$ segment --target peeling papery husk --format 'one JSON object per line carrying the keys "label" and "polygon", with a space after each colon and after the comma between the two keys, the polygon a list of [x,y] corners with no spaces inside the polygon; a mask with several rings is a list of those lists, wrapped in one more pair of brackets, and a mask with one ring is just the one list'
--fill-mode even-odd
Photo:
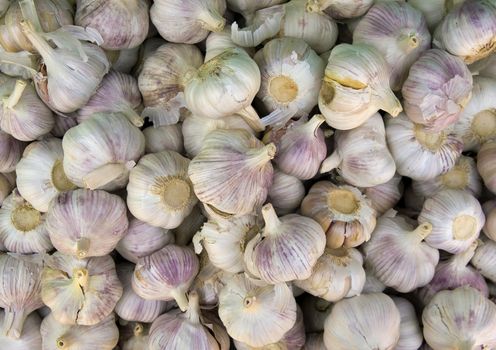
{"label": "peeling papery husk", "polygon": [[396,173],[390,180],[383,184],[370,187],[362,189],[365,195],[371,202],[372,207],[376,210],[379,215],[383,214],[396,205],[400,200],[403,194],[404,186],[402,180],[402,176]]}
{"label": "peeling papery husk", "polygon": [[496,241],[496,200],[492,200],[485,202],[482,206],[486,219],[485,226],[484,224],[483,231],[486,236],[494,241]]}
{"label": "peeling papery husk", "polygon": [[144,129],[143,133],[145,137],[145,153],[155,153],[163,151],[168,150],[174,151],[178,153],[184,153],[184,144],[183,135],[181,131],[182,124],[176,124],[172,125],[165,125],[157,127],[150,126]]}
{"label": "peeling papery husk", "polygon": [[332,309],[332,303],[318,297],[314,297],[314,296],[310,294],[306,294],[300,298],[298,305],[300,306],[303,313],[303,318],[305,329],[307,333],[312,332],[322,332],[324,329],[324,324],[327,317]]}
{"label": "peeling papery husk", "polygon": [[251,18],[256,11],[262,9],[266,8],[286,2],[288,0],[260,0],[255,2],[250,0],[226,0],[227,5],[229,9],[242,15],[246,18]]}
{"label": "peeling papery husk", "polygon": [[396,350],[415,350],[419,349],[423,342],[423,335],[417,317],[415,308],[408,300],[401,297],[392,297],[394,303],[400,313],[400,336],[398,342],[394,348]]}
{"label": "peeling papery husk", "polygon": [[365,14],[373,4],[374,0],[307,0],[306,9],[311,12],[323,12],[327,14],[336,19],[340,20],[359,17]]}
{"label": "peeling papery husk", "polygon": [[496,242],[492,240],[484,239],[486,240],[480,241],[470,262],[477,270],[479,272],[491,282],[496,283]]}
{"label": "peeling papery husk", "polygon": [[496,141],[491,140],[483,144],[477,155],[477,168],[483,180],[486,187],[492,192],[496,194]]}
{"label": "peeling papery husk", "polygon": [[496,305],[485,297],[478,291],[469,287],[461,287],[451,291],[442,291],[436,294],[429,304],[425,307],[422,314],[423,332],[426,342],[434,349],[444,349],[455,348],[464,349],[491,348],[496,346],[496,333],[493,331],[496,326]]}
{"label": "peeling papery husk", "polygon": [[279,215],[288,214],[295,211],[300,206],[301,202],[305,195],[305,189],[302,181],[295,177],[287,174],[279,170],[275,169],[274,173],[272,186],[269,189],[267,201],[273,204],[274,208]]}
{"label": "peeling papery husk", "polygon": [[208,36],[205,42],[205,57],[204,61],[206,62],[210,60],[220,54],[227,49],[236,48],[242,48],[251,58],[255,53],[255,48],[242,47],[234,43],[231,38],[231,26],[226,26],[222,31],[216,32],[211,32]]}
{"label": "peeling papery husk", "polygon": [[0,173],[8,173],[14,171],[18,162],[20,160],[26,144],[14,138],[10,135],[0,130]]}
{"label": "peeling papery husk", "polygon": [[217,267],[212,264],[206,252],[199,255],[200,263],[200,270],[191,287],[191,290],[195,290],[198,294],[201,307],[205,309],[210,309],[215,308],[218,304],[218,295],[225,284],[225,280],[229,278],[232,274]]}
{"label": "peeling papery husk", "polygon": [[[41,321],[40,316],[35,312],[31,312],[25,321],[24,326],[22,332],[21,337],[17,339],[12,338],[8,336],[0,334],[0,346],[5,349],[14,350],[19,350],[42,349],[42,338],[40,334],[40,327]],[[4,323],[5,314],[2,310],[0,313],[0,324]]]}

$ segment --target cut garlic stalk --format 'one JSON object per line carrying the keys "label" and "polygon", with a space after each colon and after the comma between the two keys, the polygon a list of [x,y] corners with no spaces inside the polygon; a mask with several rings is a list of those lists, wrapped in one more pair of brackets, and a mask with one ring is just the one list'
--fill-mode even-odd
{"label": "cut garlic stalk", "polygon": [[128,323],[124,326],[120,327],[119,332],[119,343],[123,350],[142,350],[148,348],[149,334],[149,324],[136,323],[132,322],[133,323]]}
{"label": "cut garlic stalk", "polygon": [[[42,338],[40,332],[40,327],[41,321],[40,317],[36,312],[32,312],[26,319],[22,332],[21,337],[17,339],[12,338],[6,335],[0,334],[0,346],[4,349],[15,350],[19,350],[42,349]],[[5,316],[3,309],[0,313],[0,324],[3,324]]]}
{"label": "cut garlic stalk", "polygon": [[287,174],[279,170],[275,169],[274,173],[272,186],[269,189],[267,200],[267,202],[272,203],[277,214],[281,215],[288,214],[295,211],[300,205],[305,195],[305,189],[302,181],[295,177]]}
{"label": "cut garlic stalk", "polygon": [[183,142],[183,135],[181,131],[181,124],[176,124],[172,125],[166,125],[155,127],[151,126],[144,129],[143,133],[145,137],[145,153],[157,153],[163,151],[170,150],[179,153],[183,153],[184,149]]}
{"label": "cut garlic stalk", "polygon": [[496,193],[496,141],[487,141],[481,148],[478,153],[477,158],[477,168],[483,180],[485,185],[488,189],[494,193]]}

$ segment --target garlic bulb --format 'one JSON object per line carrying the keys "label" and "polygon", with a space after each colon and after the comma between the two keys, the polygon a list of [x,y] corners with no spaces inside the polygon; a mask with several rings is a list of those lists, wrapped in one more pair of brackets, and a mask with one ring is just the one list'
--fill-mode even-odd
{"label": "garlic bulb", "polygon": [[181,124],[176,124],[172,125],[167,125],[156,127],[152,126],[144,129],[143,133],[145,137],[145,153],[156,153],[167,150],[174,151],[178,153],[183,153],[184,149],[183,142],[183,135],[181,131]]}
{"label": "garlic bulb", "polygon": [[14,138],[10,135],[1,130],[0,131],[0,172],[4,173],[8,173],[14,171],[18,162],[21,158],[24,149],[26,145],[22,142]]}
{"label": "garlic bulb", "polygon": [[21,253],[25,254],[32,253],[38,253],[50,251],[53,247],[49,237],[45,223],[45,215],[34,209],[30,203],[20,196],[17,190],[14,190],[12,194],[5,199],[0,210],[0,240],[7,250],[16,253]]}
{"label": "garlic bulb", "polygon": [[[37,313],[33,311],[26,319],[20,339],[14,339],[0,333],[0,346],[4,349],[15,350],[42,349],[42,339],[40,333],[40,328],[41,320]],[[3,310],[0,313],[0,324],[3,324],[5,316]]]}
{"label": "garlic bulb", "polygon": [[205,252],[199,255],[200,263],[200,270],[193,283],[190,289],[197,292],[199,297],[201,307],[208,309],[218,306],[218,295],[225,284],[225,280],[231,276],[231,273],[225,271],[213,265],[206,253]]}
{"label": "garlic bulb", "polygon": [[0,173],[0,206],[1,208],[3,202],[10,194],[14,188],[16,184],[11,184],[8,177],[3,174]]}
{"label": "garlic bulb", "polygon": [[146,322],[152,322],[161,314],[166,310],[166,302],[158,300],[145,300],[137,295],[132,288],[132,278],[134,270],[134,264],[122,263],[116,267],[118,277],[122,284],[123,292],[121,297],[115,306],[115,312],[121,319],[129,321]]}
{"label": "garlic bulb", "polygon": [[297,306],[290,288],[284,283],[273,285],[268,285],[263,282],[250,279],[242,274],[238,274],[229,279],[219,295],[219,315],[229,334],[233,339],[253,347],[261,347],[278,342],[295,324],[297,316]]}
{"label": "garlic bulb", "polygon": [[191,212],[197,201],[193,191],[192,185],[187,173],[190,160],[173,151],[164,151],[157,153],[149,154],[141,158],[137,166],[131,170],[127,191],[127,202],[130,212],[137,218],[151,225],[169,229],[176,228]]}
{"label": "garlic bulb", "polygon": [[483,204],[482,206],[486,219],[485,225],[484,226],[482,230],[486,236],[495,241],[496,241],[496,200],[492,200]]}
{"label": "garlic bulb", "polygon": [[450,11],[444,18],[435,31],[433,41],[434,45],[446,51],[463,59],[465,63],[470,64],[481,59],[486,57],[495,51],[496,47],[496,4],[490,0],[482,1],[477,1],[472,0],[465,1]]}
{"label": "garlic bulb", "polygon": [[365,268],[366,278],[365,283],[362,290],[362,294],[378,293],[383,292],[386,288],[386,287],[375,275],[372,269],[369,265],[366,265]]}
{"label": "garlic bulb", "polygon": [[319,96],[319,109],[326,118],[326,122],[335,129],[348,130],[358,127],[375,114],[379,109],[383,109],[393,116],[398,115],[402,110],[401,104],[389,87],[389,83],[391,72],[386,61],[378,50],[371,46],[364,44],[341,44],[332,49],[325,71],[325,74]]}
{"label": "garlic bulb", "polygon": [[423,342],[423,337],[421,328],[420,328],[415,309],[411,303],[406,299],[399,297],[392,297],[392,299],[400,313],[400,336],[398,342],[394,348],[396,350],[415,350],[419,349]]}
{"label": "garlic bulb", "polygon": [[0,306],[5,310],[4,319],[2,323],[2,334],[8,337],[18,339],[22,336],[24,323],[28,315],[35,310],[43,306],[41,295],[41,257],[37,255],[29,255],[25,256],[9,253],[8,254],[0,253],[0,278],[2,282],[0,286]]}
{"label": "garlic bulb", "polygon": [[139,350],[146,349],[148,345],[149,335],[149,325],[140,323],[127,323],[124,327],[120,327],[120,337],[119,344],[122,350]]}
{"label": "garlic bulb", "polygon": [[[127,232],[124,236],[118,243],[116,247],[117,252],[128,261],[135,263],[137,262],[139,258],[149,255],[169,244],[174,243],[174,234],[169,230],[158,227],[152,226],[142,221],[135,218],[129,219],[129,224]],[[141,321],[144,322],[152,322],[150,321]]]}
{"label": "garlic bulb", "polygon": [[399,117],[386,119],[386,138],[389,149],[394,159],[398,173],[418,181],[424,181],[433,179],[440,175],[449,171],[456,163],[463,149],[463,143],[460,137],[451,129],[447,129],[434,133],[430,132],[423,126],[413,122],[403,113],[398,116]]}
{"label": "garlic bulb", "polygon": [[194,235],[199,231],[206,220],[205,216],[203,215],[199,205],[196,205],[191,212],[183,221],[179,226],[172,230],[174,234],[175,238],[175,244],[182,246],[187,246],[191,241]]}
{"label": "garlic bulb", "polygon": [[356,188],[347,185],[339,186],[327,181],[319,181],[311,187],[309,192],[302,202],[301,209],[301,213],[306,216],[310,217],[319,222],[326,233],[327,239],[327,246],[331,248],[348,247],[355,247],[370,239],[370,236],[376,224],[376,212],[372,207],[370,201]]}
{"label": "garlic bulb", "polygon": [[320,12],[325,11],[325,13],[336,19],[347,19],[352,18],[359,17],[365,14],[373,4],[374,0],[307,0],[306,10],[312,12]]}
{"label": "garlic bulb", "polygon": [[118,344],[119,332],[115,322],[115,316],[112,314],[108,316],[98,324],[89,326],[83,325],[70,325],[61,323],[55,319],[53,313],[46,316],[41,324],[41,333],[43,341],[43,350],[65,350],[88,349],[111,350]]}
{"label": "garlic bulb", "polygon": [[279,218],[271,204],[265,204],[261,210],[265,225],[262,231],[249,241],[245,248],[244,259],[247,270],[253,275],[268,283],[275,284],[297,280],[304,280],[310,277],[319,257],[323,254],[326,243],[325,235],[319,223],[310,218],[295,214],[289,214]]}
{"label": "garlic bulb", "polygon": [[334,305],[332,310],[325,323],[324,334],[324,341],[327,348],[335,350],[348,349],[394,349],[399,340],[400,332],[400,314],[392,299],[388,296],[382,293],[372,293],[341,300]]}
{"label": "garlic bulb", "polygon": [[408,293],[419,287],[426,285],[433,278],[435,268],[439,260],[439,253],[437,249],[432,248],[422,241],[432,232],[432,224],[425,222],[416,228],[402,216],[392,217],[383,216],[378,221],[370,240],[364,244],[365,263],[370,266],[374,274],[382,283],[402,293]]}
{"label": "garlic bulb", "polygon": [[[483,240],[485,241],[480,241],[471,260],[472,265],[476,267],[477,271],[489,280],[496,284],[496,242],[489,240]],[[480,288],[479,291],[483,292]]]}
{"label": "garlic bulb", "polygon": [[271,40],[260,50],[255,54],[254,58],[260,69],[262,80],[257,96],[270,114],[270,118],[274,118],[278,125],[283,125],[291,118],[297,116],[308,115],[312,109],[318,102],[318,97],[325,66],[321,58],[301,39],[285,37]]}
{"label": "garlic bulb", "polygon": [[0,112],[0,128],[4,131],[10,134],[17,139],[23,141],[32,141],[50,132],[55,123],[52,112],[39,98],[33,86],[28,82],[24,80],[17,80],[14,87],[9,96],[1,102],[2,108]]}
{"label": "garlic bulb", "polygon": [[469,193],[459,190],[443,190],[433,196],[425,201],[421,212],[418,218],[419,223],[428,223],[432,224],[432,232],[425,239],[428,244],[435,248],[444,250],[453,254],[457,254],[467,250],[470,246],[477,238],[485,222],[485,218],[480,205],[476,198]]}
{"label": "garlic bulb", "polygon": [[242,14],[246,18],[251,18],[256,11],[262,9],[266,8],[286,2],[288,0],[261,0],[257,1],[245,0],[226,0],[228,8],[233,11]]}
{"label": "garlic bulb", "polygon": [[402,179],[401,175],[396,173],[390,180],[383,184],[365,188],[364,187],[363,192],[370,201],[372,206],[380,216],[394,207],[400,200],[402,196],[403,192],[403,187]]}
{"label": "garlic bulb", "polygon": [[199,260],[191,249],[174,245],[168,245],[148,256],[140,258],[136,265],[132,281],[132,286],[137,295],[148,300],[175,300],[182,311],[185,311],[188,306],[188,302],[186,297],[186,293],[193,281],[199,270]]}
{"label": "garlic bulb", "polygon": [[416,123],[425,125],[426,129],[431,132],[438,132],[457,122],[463,109],[469,102],[473,85],[472,75],[461,59],[438,49],[425,51],[416,62],[412,65],[407,78],[402,88],[403,102],[405,111],[408,117]]}
{"label": "garlic bulb", "polygon": [[75,189],[77,187],[66,177],[63,167],[63,157],[62,140],[55,138],[47,138],[46,140],[31,143],[25,150],[23,156],[16,167],[17,171],[17,187],[20,194],[37,210],[43,212],[47,212],[51,201],[59,194],[63,192]]}
{"label": "garlic bulb", "polygon": [[421,0],[408,0],[409,4],[418,10],[421,11],[424,16],[428,26],[431,31],[435,29],[436,27],[442,20],[448,12],[452,10],[456,5],[465,1],[466,0],[433,0],[429,1]]}
{"label": "garlic bulb", "polygon": [[431,37],[422,13],[409,5],[401,2],[393,1],[374,5],[359,22],[353,33],[353,43],[365,43],[373,46],[383,54],[385,59],[392,69],[390,80],[390,86],[395,91],[400,90],[407,76],[411,65],[418,59],[422,52],[430,48]]}
{"label": "garlic bulb", "polygon": [[83,107],[78,110],[75,114],[79,123],[89,119],[93,114],[103,112],[109,112],[122,113],[130,122],[139,127],[143,126],[143,118],[136,112],[141,104],[141,97],[136,78],[130,75],[111,70],[103,79],[95,93]]}
{"label": "garlic bulb", "polygon": [[272,203],[277,214],[281,215],[288,214],[295,211],[295,209],[299,207],[305,195],[305,189],[302,181],[295,177],[287,174],[279,170],[274,169],[273,182],[268,192],[267,201]]}
{"label": "garlic bulb", "polygon": [[52,135],[55,137],[62,138],[67,131],[71,128],[77,125],[77,119],[73,117],[63,117],[59,115],[55,114],[54,115],[54,119],[55,123],[50,133]]}
{"label": "garlic bulb", "polygon": [[254,209],[262,205],[266,199],[268,191],[272,183],[273,169],[270,160],[274,158],[277,149],[273,143],[264,146],[261,142],[245,130],[216,130],[212,132],[205,138],[201,152],[191,161],[188,171],[196,196],[207,206],[219,213],[241,215],[252,213]]}
{"label": "garlic bulb", "polygon": [[77,4],[77,10],[75,14],[75,24],[84,27],[90,27],[95,29],[102,35],[103,41],[101,47],[105,49],[114,50],[130,49],[139,46],[147,37],[149,26],[149,4],[147,0],[137,0],[133,1],[103,0],[98,1],[86,0],[80,0]]}
{"label": "garlic bulb", "polygon": [[122,188],[127,184],[130,170],[144,152],[145,140],[140,130],[134,126],[121,114],[105,114],[99,113],[77,126],[72,128],[64,135],[62,144],[64,152],[63,166],[68,179],[79,187],[85,187],[91,189],[102,189],[110,191]]}
{"label": "garlic bulb", "polygon": [[327,317],[332,309],[332,303],[318,297],[314,297],[313,295],[309,294],[305,294],[299,301],[298,305],[302,308],[305,329],[307,333],[312,332],[322,332],[324,329],[324,324]]}
{"label": "garlic bulb", "polygon": [[326,248],[323,255],[318,259],[316,264],[313,269],[311,276],[307,279],[293,282],[298,287],[313,295],[324,299],[331,302],[335,302],[344,298],[355,296],[360,294],[364,285],[366,276],[363,267],[363,258],[359,251],[353,248],[344,248],[334,249]]}
{"label": "garlic bulb", "polygon": [[112,311],[122,295],[123,291],[122,285],[117,276],[114,262],[110,256],[93,257],[86,259],[82,259],[56,252],[51,256],[47,257],[41,280],[41,295],[44,304],[50,308],[55,319],[62,324],[96,325],[112,313]]}
{"label": "garlic bulb", "polygon": [[203,249],[208,253],[209,259],[214,266],[231,273],[243,272],[245,268],[243,258],[246,244],[254,237],[259,230],[259,224],[255,215],[246,215],[240,217],[221,220],[208,220],[196,234],[193,238],[194,247],[197,254],[201,253]]}
{"label": "garlic bulb", "polygon": [[424,309],[422,314],[423,332],[426,342],[434,349],[462,349],[491,348],[496,346],[496,333],[493,331],[496,326],[496,305],[483,296],[479,291],[469,287],[461,287],[451,291],[442,291],[436,294],[432,300]]}
{"label": "garlic bulb", "polygon": [[114,249],[121,238],[126,234],[128,227],[128,222],[125,203],[120,197],[100,190],[93,191],[81,189],[60,193],[51,203],[46,219],[47,230],[56,249],[62,253],[71,255],[81,258],[96,256],[103,256],[110,253]]}
{"label": "garlic bulb", "polygon": [[482,146],[477,155],[477,168],[479,173],[483,180],[485,185],[488,189],[494,193],[496,193],[496,142],[492,141],[488,141]]}
{"label": "garlic bulb", "polygon": [[321,165],[320,172],[327,172],[337,167],[339,173],[347,183],[355,186],[364,187],[371,187],[383,184],[391,180],[396,172],[396,168],[394,160],[389,151],[386,142],[386,133],[383,120],[379,114],[376,113],[359,126],[351,130],[337,130],[334,135],[335,145],[335,150]]}

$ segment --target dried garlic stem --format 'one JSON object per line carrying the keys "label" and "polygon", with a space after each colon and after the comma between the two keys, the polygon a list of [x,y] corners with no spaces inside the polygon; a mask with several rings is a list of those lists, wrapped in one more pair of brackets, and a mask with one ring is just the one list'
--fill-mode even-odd
{"label": "dried garlic stem", "polygon": [[80,238],[79,238],[76,243],[76,254],[79,259],[85,258],[89,250],[90,246],[90,241],[88,238],[84,237]]}
{"label": "dried garlic stem", "polygon": [[417,236],[421,242],[423,240],[432,232],[432,224],[428,223],[422,223],[422,224],[412,231],[411,230],[411,234]]}
{"label": "dried garlic stem", "polygon": [[453,237],[458,240],[466,240],[474,236],[477,229],[477,221],[475,217],[468,215],[458,215],[454,220],[452,225]]}
{"label": "dried garlic stem", "polygon": [[137,127],[142,127],[144,123],[144,118],[138,114],[135,110],[129,107],[126,108],[120,111],[131,123]]}
{"label": "dried garlic stem", "polygon": [[21,80],[17,80],[13,91],[7,99],[5,104],[4,102],[4,107],[11,109],[15,107],[19,101],[27,85],[26,81]]}
{"label": "dried garlic stem", "polygon": [[90,189],[94,190],[100,188],[122,176],[125,172],[129,170],[126,164],[118,163],[108,163],[96,169],[84,176],[83,181],[86,186]]}
{"label": "dried garlic stem", "polygon": [[186,292],[176,289],[171,292],[171,294],[172,296],[178,305],[181,311],[185,312],[188,308],[188,300],[186,296]]}
{"label": "dried garlic stem", "polygon": [[209,9],[200,13],[199,12],[198,19],[202,22],[202,26],[206,29],[213,32],[218,32],[222,31],[225,25],[226,20],[223,17],[223,16],[218,13],[214,10]]}
{"label": "dried garlic stem", "polygon": [[254,108],[250,105],[236,113],[237,115],[241,116],[246,123],[255,131],[260,132],[265,130],[265,126],[262,123],[261,119],[260,119],[258,114]]}
{"label": "dried garlic stem", "polygon": [[320,173],[325,173],[330,171],[338,167],[340,164],[342,160],[340,155],[339,155],[337,151],[334,151],[333,153],[322,162],[320,169]]}
{"label": "dried garlic stem", "polygon": [[281,223],[272,205],[273,204],[268,203],[262,207],[262,214],[265,224],[264,232],[264,236],[266,236],[270,234],[277,234]]}
{"label": "dried garlic stem", "polygon": [[10,338],[19,339],[21,335],[23,329],[24,323],[28,315],[25,310],[13,310],[5,309],[4,324],[3,322],[2,334]]}
{"label": "dried garlic stem", "polygon": [[200,323],[200,314],[199,297],[197,292],[194,291],[189,294],[189,300],[187,312],[187,316],[189,320],[193,323],[198,324]]}

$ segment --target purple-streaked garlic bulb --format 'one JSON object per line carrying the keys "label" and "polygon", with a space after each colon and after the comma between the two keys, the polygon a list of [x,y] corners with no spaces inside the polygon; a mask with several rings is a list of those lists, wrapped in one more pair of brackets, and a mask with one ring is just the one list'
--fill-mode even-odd
{"label": "purple-streaked garlic bulb", "polygon": [[416,123],[424,125],[429,132],[438,132],[457,122],[462,111],[471,98],[473,83],[472,75],[467,67],[460,58],[453,56],[446,52],[438,49],[432,49],[425,52],[411,67],[408,77],[402,87],[403,103],[407,116]]}
{"label": "purple-streaked garlic bulb", "polygon": [[486,239],[485,241],[480,241],[471,260],[471,264],[476,268],[478,272],[490,281],[496,283],[496,241]]}
{"label": "purple-streaked garlic bulb", "polygon": [[184,153],[184,145],[183,135],[181,131],[182,125],[180,124],[175,124],[171,125],[165,125],[156,127],[151,126],[144,129],[143,133],[145,137],[145,153],[156,153],[167,150],[174,151],[178,153]]}
{"label": "purple-streaked garlic bulb", "polygon": [[402,176],[396,173],[389,181],[383,184],[365,188],[364,187],[363,192],[370,201],[372,206],[380,216],[394,207],[400,200],[403,194],[403,187]]}
{"label": "purple-streaked garlic bulb", "polygon": [[0,172],[4,173],[8,173],[14,171],[18,162],[20,160],[26,144],[14,138],[10,135],[0,130]]}
{"label": "purple-streaked garlic bulb", "polygon": [[312,12],[323,12],[329,15],[333,18],[340,20],[354,18],[359,17],[365,14],[370,8],[373,4],[374,0],[307,0],[306,5],[307,11]]}
{"label": "purple-streaked garlic bulb", "polygon": [[182,311],[187,310],[188,304],[186,294],[199,270],[199,262],[197,257],[191,249],[170,244],[148,256],[140,258],[136,265],[132,280],[132,286],[135,292],[141,297],[148,300],[162,300],[164,301],[175,300]]}
{"label": "purple-streaked garlic bulb", "polygon": [[188,305],[186,313],[178,309],[175,309],[164,314],[155,320],[150,329],[148,347],[149,350],[162,350],[185,349],[210,350],[215,349],[224,350],[228,350],[230,345],[230,341],[229,337],[220,321],[203,316],[199,304],[199,295],[195,292],[191,292],[188,297]]}
{"label": "purple-streaked garlic bulb", "polygon": [[41,279],[41,296],[44,304],[50,308],[55,319],[60,323],[74,325],[96,325],[110,315],[123,293],[122,285],[118,278],[113,259],[109,256],[93,257],[82,259],[56,252],[51,256],[47,256]]}
{"label": "purple-streaked garlic bulb", "polygon": [[300,205],[305,195],[305,189],[302,181],[294,176],[288,175],[276,168],[274,171],[273,182],[269,190],[267,198],[267,202],[270,202],[274,207],[277,214],[282,215],[294,212]]}
{"label": "purple-streaked garlic bulb", "polygon": [[[40,327],[41,321],[40,316],[35,312],[31,312],[25,321],[21,336],[18,339],[12,338],[4,334],[0,334],[0,346],[4,349],[15,350],[19,350],[42,349],[42,338],[40,332]],[[0,313],[0,324],[4,324],[5,315],[3,309]]]}
{"label": "purple-streaked garlic bulb", "polygon": [[496,141],[491,140],[483,144],[477,155],[477,168],[479,173],[483,180],[486,187],[492,192],[496,194]]}
{"label": "purple-streaked garlic bulb", "polygon": [[261,210],[265,225],[263,229],[247,243],[244,255],[244,260],[247,271],[254,276],[268,283],[274,284],[298,280],[303,280],[310,277],[319,257],[323,254],[326,244],[326,239],[323,229],[316,220],[296,214],[289,214],[279,218],[271,204],[265,204]]}
{"label": "purple-streaked garlic bulb", "polygon": [[400,336],[398,342],[394,348],[396,350],[415,350],[419,349],[423,342],[423,338],[422,331],[420,327],[415,308],[408,300],[401,297],[392,297],[394,303],[400,313]]}
{"label": "purple-streaked garlic bulb", "polygon": [[50,238],[56,249],[62,253],[71,255],[81,258],[96,256],[103,256],[110,253],[116,246],[121,238],[126,234],[128,227],[128,222],[125,203],[120,197],[100,190],[78,189],[62,193],[52,201],[46,219],[46,223]]}
{"label": "purple-streaked garlic bulb", "polygon": [[482,206],[486,219],[485,225],[484,225],[483,229],[482,229],[485,235],[494,241],[496,241],[496,200],[492,200],[485,202]]}

